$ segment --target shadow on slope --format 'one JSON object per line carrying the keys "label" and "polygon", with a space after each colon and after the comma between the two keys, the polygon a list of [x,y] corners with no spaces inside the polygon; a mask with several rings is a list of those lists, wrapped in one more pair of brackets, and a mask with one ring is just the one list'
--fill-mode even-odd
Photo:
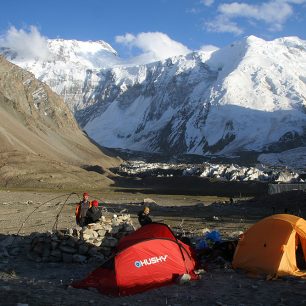
{"label": "shadow on slope", "polygon": [[170,194],[193,195],[200,195],[223,196],[233,197],[252,196],[263,194],[267,194],[268,190],[268,184],[259,182],[225,182],[198,177],[184,176],[173,177],[150,177],[140,178],[118,177],[112,178],[114,182],[111,186],[116,188],[117,191],[134,192],[140,192],[146,194]]}

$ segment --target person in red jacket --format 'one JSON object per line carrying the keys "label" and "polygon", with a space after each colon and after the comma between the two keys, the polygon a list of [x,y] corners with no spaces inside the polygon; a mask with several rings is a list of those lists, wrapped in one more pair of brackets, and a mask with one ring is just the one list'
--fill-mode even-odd
{"label": "person in red jacket", "polygon": [[76,221],[77,225],[82,226],[86,225],[85,224],[86,213],[91,206],[91,204],[89,200],[89,194],[86,192],[84,192],[83,195],[83,200],[78,203],[76,209],[75,216],[76,214]]}

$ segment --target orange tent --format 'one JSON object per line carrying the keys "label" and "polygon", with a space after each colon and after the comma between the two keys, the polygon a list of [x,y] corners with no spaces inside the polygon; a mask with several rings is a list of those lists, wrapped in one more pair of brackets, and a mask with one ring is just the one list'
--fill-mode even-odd
{"label": "orange tent", "polygon": [[242,236],[236,249],[233,261],[233,267],[242,269],[256,273],[262,273],[274,277],[287,275],[306,276],[306,271],[302,271],[298,268],[297,261],[297,251],[300,251],[301,256],[303,263],[305,263],[306,247],[306,221],[302,218],[293,215],[285,214],[275,214],[260,221],[247,230]]}

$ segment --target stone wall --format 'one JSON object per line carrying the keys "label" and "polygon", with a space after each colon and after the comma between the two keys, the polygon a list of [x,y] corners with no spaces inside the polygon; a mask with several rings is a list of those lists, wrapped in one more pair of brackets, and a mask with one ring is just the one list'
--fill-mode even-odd
{"label": "stone wall", "polygon": [[114,214],[111,218],[102,216],[102,218],[96,223],[89,224],[83,228],[79,227],[63,230],[58,230],[53,232],[41,233],[31,233],[31,242],[28,249],[28,258],[37,262],[59,262],[72,263],[70,262],[83,263],[89,261],[98,261],[103,262],[111,256],[121,238],[127,235],[135,230],[129,214],[123,214],[119,216]]}

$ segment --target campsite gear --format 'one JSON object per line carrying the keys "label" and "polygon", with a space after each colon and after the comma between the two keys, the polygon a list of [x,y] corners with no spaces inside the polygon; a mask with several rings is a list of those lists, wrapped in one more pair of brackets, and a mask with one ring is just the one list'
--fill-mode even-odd
{"label": "campsite gear", "polygon": [[207,243],[204,239],[198,239],[196,242],[196,250],[199,250],[197,251],[209,248],[208,244]]}
{"label": "campsite gear", "polygon": [[212,250],[211,257],[212,258],[217,257],[221,257],[225,260],[230,262],[234,259],[233,258],[238,242],[238,240],[230,240],[226,241],[223,241],[215,244]]}
{"label": "campsite gear", "polygon": [[142,227],[129,235],[121,239],[117,247],[117,253],[113,257],[83,280],[72,284],[74,288],[85,288],[92,287],[97,289],[102,293],[116,295],[129,295],[145,291],[149,289],[163,286],[169,284],[173,284],[181,276],[188,273],[193,281],[199,277],[194,272],[196,265],[195,254],[192,248],[176,239],[173,233],[167,225],[159,223],[152,223]]}
{"label": "campsite gear", "polygon": [[199,257],[203,257],[201,259],[205,261],[206,264],[214,262],[221,259],[224,261],[231,262],[233,259],[234,254],[238,241],[221,241],[223,242],[216,243],[212,248],[200,250],[199,253]]}
{"label": "campsite gear", "polygon": [[203,238],[198,239],[196,243],[196,248],[197,250],[201,250],[214,247],[214,245],[221,242],[221,236],[219,232],[215,230],[212,231],[204,233],[206,234],[203,237]]}
{"label": "campsite gear", "polygon": [[206,240],[210,240],[211,242],[216,243],[221,242],[221,236],[219,232],[215,230],[214,230],[210,232],[206,232],[204,236],[205,241]]}
{"label": "campsite gear", "polygon": [[246,231],[242,236],[237,246],[232,264],[234,268],[239,268],[256,273],[262,273],[272,277],[282,276],[286,275],[305,276],[306,272],[300,270],[297,265],[296,254],[299,243],[301,246],[303,259],[305,263],[306,245],[306,221],[302,218],[293,215],[285,214],[276,214],[261,220]]}

